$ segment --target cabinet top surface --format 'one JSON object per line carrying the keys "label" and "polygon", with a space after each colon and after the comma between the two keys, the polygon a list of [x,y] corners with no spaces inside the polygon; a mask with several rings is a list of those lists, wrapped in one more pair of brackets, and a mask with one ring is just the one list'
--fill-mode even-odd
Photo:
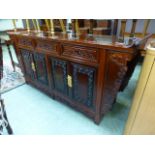
{"label": "cabinet top surface", "polygon": [[118,40],[116,36],[108,35],[76,35],[76,37],[71,34],[73,33],[56,33],[52,34],[49,32],[43,32],[29,31],[31,32],[23,31],[18,31],[16,32],[8,32],[9,35],[21,36],[25,37],[41,39],[48,40],[59,41],[64,42],[68,42],[72,43],[81,44],[89,45],[97,47],[107,46],[111,47],[110,46],[118,48],[128,49],[129,50],[133,50],[133,43],[132,41],[129,45],[129,38],[127,37],[123,40],[125,40],[124,43],[122,43],[118,42]]}

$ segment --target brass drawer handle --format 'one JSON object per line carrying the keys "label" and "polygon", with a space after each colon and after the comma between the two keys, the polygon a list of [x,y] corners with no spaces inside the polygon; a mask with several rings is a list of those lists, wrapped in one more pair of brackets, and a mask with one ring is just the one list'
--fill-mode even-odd
{"label": "brass drawer handle", "polygon": [[69,74],[67,77],[68,83],[68,87],[72,88],[72,78]]}

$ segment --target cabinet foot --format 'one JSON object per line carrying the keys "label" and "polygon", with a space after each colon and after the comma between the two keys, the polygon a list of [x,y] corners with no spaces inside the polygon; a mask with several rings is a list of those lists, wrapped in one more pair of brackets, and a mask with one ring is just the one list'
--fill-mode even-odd
{"label": "cabinet foot", "polygon": [[100,116],[95,116],[94,120],[95,124],[99,125],[99,124],[101,120]]}

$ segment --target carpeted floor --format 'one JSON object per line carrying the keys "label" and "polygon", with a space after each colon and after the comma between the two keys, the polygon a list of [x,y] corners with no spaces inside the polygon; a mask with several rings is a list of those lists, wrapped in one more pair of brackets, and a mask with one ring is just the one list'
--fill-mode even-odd
{"label": "carpeted floor", "polygon": [[[14,135],[37,135],[49,135],[53,134],[66,135],[74,134],[78,135],[80,134],[85,135],[96,134],[94,135],[117,134],[122,134],[124,127],[128,114],[130,108],[131,102],[136,85],[140,70],[141,66],[138,64],[127,88],[123,92],[119,93],[115,104],[113,108],[103,119],[100,124],[101,125],[96,125],[93,121],[81,113],[73,109],[66,105],[60,103],[52,99],[43,93],[32,87],[26,84],[3,94],[2,93],[2,97],[4,98],[6,109],[10,123],[14,131]],[[7,58],[6,53],[5,54],[4,58]]]}

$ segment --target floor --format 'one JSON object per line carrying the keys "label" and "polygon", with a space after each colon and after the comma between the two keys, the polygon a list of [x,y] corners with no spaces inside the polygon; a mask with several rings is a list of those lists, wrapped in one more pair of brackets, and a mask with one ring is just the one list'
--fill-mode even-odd
{"label": "floor", "polygon": [[[117,100],[112,110],[106,115],[105,115],[100,124],[101,125],[96,125],[93,121],[81,113],[73,109],[68,106],[56,101],[52,99],[48,96],[36,89],[26,84],[3,94],[2,97],[4,98],[7,114],[15,135],[49,135],[53,134],[60,135],[68,135],[72,134],[81,135],[90,135],[123,134],[123,131],[130,107],[133,95],[139,74],[141,66],[138,64],[128,85],[124,91],[118,94]],[[4,48],[3,46],[4,60],[10,62],[5,46]]]}

